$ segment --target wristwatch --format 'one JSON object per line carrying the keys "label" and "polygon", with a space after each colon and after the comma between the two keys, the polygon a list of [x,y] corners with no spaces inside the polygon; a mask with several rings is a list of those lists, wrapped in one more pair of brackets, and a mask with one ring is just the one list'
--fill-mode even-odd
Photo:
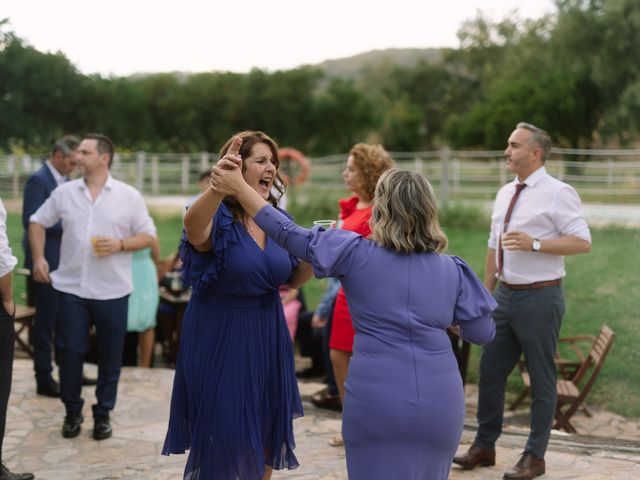
{"label": "wristwatch", "polygon": [[540,240],[538,239],[534,239],[532,243],[532,251],[536,252],[540,251],[541,245]]}

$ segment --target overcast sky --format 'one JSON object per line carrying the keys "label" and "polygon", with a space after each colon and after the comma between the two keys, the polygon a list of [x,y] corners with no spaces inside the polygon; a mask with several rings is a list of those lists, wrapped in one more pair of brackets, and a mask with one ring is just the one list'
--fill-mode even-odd
{"label": "overcast sky", "polygon": [[511,15],[516,7],[520,18],[536,18],[554,11],[553,0],[530,0],[523,2],[500,0],[321,0],[315,1],[289,0],[113,0],[96,2],[92,0],[0,0],[0,19],[9,17],[11,30],[40,51],[61,52],[84,73],[123,76],[138,72],[165,72],[174,71],[197,72],[220,70],[244,72],[256,67],[272,71],[344,57],[375,49],[398,48],[455,47],[459,44],[456,34],[463,21],[474,18],[479,10],[495,21]]}

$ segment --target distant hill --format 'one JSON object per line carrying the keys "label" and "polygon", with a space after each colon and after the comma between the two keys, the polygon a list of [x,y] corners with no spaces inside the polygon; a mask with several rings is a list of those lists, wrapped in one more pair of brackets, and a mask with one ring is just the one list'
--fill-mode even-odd
{"label": "distant hill", "polygon": [[[397,66],[412,67],[423,61],[430,63],[436,63],[440,61],[445,49],[437,48],[409,48],[403,49],[395,48],[380,50],[374,50],[348,57],[327,60],[317,64],[307,65],[322,70],[328,79],[336,77],[350,79],[356,79],[361,76],[362,72],[369,68],[375,68],[383,66]],[[175,77],[179,81],[184,82],[195,73],[178,71],[171,72],[137,73],[128,76],[133,79],[142,79],[150,76],[161,75],[167,75]],[[218,71],[213,71],[209,73],[223,73]]]}
{"label": "distant hill", "polygon": [[425,61],[429,63],[436,63],[441,60],[443,49],[433,48],[420,49],[416,48],[404,49],[392,48],[394,49],[375,50],[344,58],[338,59],[327,60],[313,66],[323,70],[328,78],[335,77],[348,78],[353,79],[359,76],[363,69],[370,67],[374,67],[386,64],[410,67],[414,66],[420,62]]}

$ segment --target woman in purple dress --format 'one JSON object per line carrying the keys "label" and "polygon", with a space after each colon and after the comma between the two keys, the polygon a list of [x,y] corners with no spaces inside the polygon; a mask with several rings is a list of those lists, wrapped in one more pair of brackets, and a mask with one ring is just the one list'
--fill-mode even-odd
{"label": "woman in purple dress", "polygon": [[339,277],[344,287],[356,332],[353,354],[345,387],[346,392],[343,414],[343,429],[349,480],[428,479],[446,479],[462,433],[464,413],[463,385],[447,332],[448,327],[457,327],[464,340],[479,344],[491,341],[496,331],[491,314],[497,305],[475,274],[462,259],[442,254],[448,242],[439,226],[436,203],[431,187],[425,178],[417,173],[392,169],[381,175],[375,191],[371,223],[372,235],[369,239],[343,229],[325,230],[319,227],[308,230],[297,226],[286,216],[269,206],[246,185],[234,164],[223,159],[212,172],[212,188],[236,196],[245,209],[268,235],[294,255],[310,262],[317,276]]}
{"label": "woman in purple dress", "polygon": [[[296,289],[313,274],[309,265],[299,261],[267,237],[236,200],[207,188],[190,207],[184,217],[185,235],[180,247],[185,283],[192,285],[192,296],[184,316],[172,396],[169,426],[162,454],[190,452],[184,474],[185,480],[252,480],[269,479],[273,468],[294,468],[299,465],[293,452],[294,442],[292,420],[302,414],[293,361],[293,347],[286,324],[278,287],[286,284]],[[264,201],[276,206],[272,188],[283,188],[278,173],[278,149],[274,141],[262,132],[241,132],[222,148],[221,157],[239,162],[245,183]]]}

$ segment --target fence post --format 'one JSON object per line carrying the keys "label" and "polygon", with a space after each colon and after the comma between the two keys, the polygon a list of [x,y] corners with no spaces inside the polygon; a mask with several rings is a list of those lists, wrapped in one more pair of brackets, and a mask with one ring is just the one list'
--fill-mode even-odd
{"label": "fence post", "polygon": [[608,160],[607,158],[607,185],[610,189],[611,188],[613,184],[613,172],[614,166],[613,161],[610,157]]}
{"label": "fence post", "polygon": [[422,174],[423,172],[423,162],[422,158],[418,157],[417,156],[414,160],[414,169],[416,173]]}
{"label": "fence post", "polygon": [[9,174],[13,174],[15,167],[15,156],[13,155],[9,155],[7,159],[7,173]]}
{"label": "fence post", "polygon": [[457,193],[460,189],[460,160],[457,158],[453,158],[451,162],[452,170],[452,192]]}
{"label": "fence post", "polygon": [[181,186],[181,190],[183,193],[187,191],[189,186],[189,166],[190,160],[188,155],[184,155],[182,158],[182,163]]}
{"label": "fence post", "polygon": [[159,189],[159,155],[155,154],[151,156],[151,189],[153,194],[157,196]]}
{"label": "fence post", "polygon": [[30,155],[26,154],[22,157],[22,171],[26,173],[30,174],[33,172],[32,163],[32,159]]}
{"label": "fence post", "polygon": [[440,192],[442,208],[446,209],[448,205],[449,195],[449,165],[451,157],[451,151],[449,147],[445,146],[440,152],[441,161],[442,165],[441,186],[441,194]]}
{"label": "fence post", "polygon": [[118,153],[114,153],[111,169],[110,169],[112,174],[116,177],[119,175],[121,167],[121,161],[120,154]]}
{"label": "fence post", "polygon": [[136,155],[136,187],[142,194],[144,187],[144,178],[145,156],[145,152],[139,151]]}
{"label": "fence post", "polygon": [[507,183],[506,172],[506,163],[503,158],[499,158],[498,160],[497,158],[499,173],[499,180],[500,184],[498,188],[503,185]]}
{"label": "fence post", "polygon": [[209,164],[209,153],[207,152],[201,152],[200,159],[200,170],[199,174],[202,172],[207,171],[210,169]]}
{"label": "fence post", "polygon": [[9,162],[8,169],[11,174],[12,172],[12,194],[13,198],[19,198],[19,168],[17,164],[16,158],[13,154],[9,158]]}

